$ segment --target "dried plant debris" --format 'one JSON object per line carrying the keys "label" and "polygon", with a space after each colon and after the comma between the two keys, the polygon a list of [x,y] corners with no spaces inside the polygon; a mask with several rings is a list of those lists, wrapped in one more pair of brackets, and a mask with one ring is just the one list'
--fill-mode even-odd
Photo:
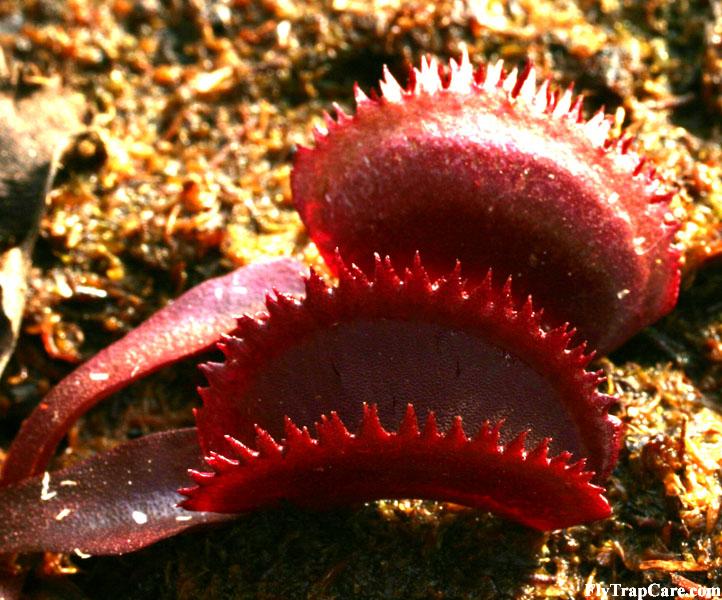
{"label": "dried plant debris", "polygon": [[[722,366],[722,275],[703,268],[722,253],[722,132],[720,128],[720,2],[716,0],[494,0],[474,1],[346,0],[170,1],[0,1],[0,48],[31,73],[61,74],[68,87],[87,96],[93,134],[78,140],[40,225],[42,243],[30,275],[25,330],[0,392],[0,434],[5,448],[17,429],[24,404],[32,407],[68,370],[68,362],[87,358],[193,284],[264,256],[295,255],[317,264],[317,251],[309,243],[290,203],[289,171],[294,146],[312,141],[312,130],[335,99],[350,113],[354,80],[367,92],[378,79],[384,62],[399,79],[427,53],[446,63],[465,42],[476,65],[500,58],[514,65],[531,58],[542,75],[563,86],[573,81],[587,97],[587,117],[603,104],[614,117],[614,134],[624,128],[637,134],[637,147],[682,187],[674,212],[685,223],[679,236],[686,262],[681,304],[671,315],[628,344],[603,364],[622,399],[618,414],[630,427],[611,493],[615,517],[603,523],[539,536],[487,516],[433,503],[383,503],[322,515],[285,508],[252,516],[229,529],[180,537],[126,557],[83,560],[73,554],[40,563],[28,593],[51,587],[43,573],[80,569],[62,593],[67,597],[102,597],[111,588],[117,598],[579,598],[586,583],[722,582],[722,524],[718,518]],[[185,366],[140,382],[106,408],[88,416],[70,440],[64,463],[130,437],[189,422],[194,389]]]}
{"label": "dried plant debris", "polygon": [[26,89],[28,82],[22,79],[13,83],[0,80],[0,188],[0,376],[13,349],[23,312],[27,287],[26,279],[31,262],[31,254],[38,231],[39,222],[45,207],[45,199],[55,172],[60,150],[72,131],[80,127],[78,108],[81,102],[76,98],[71,100],[61,89],[58,80],[34,81],[31,89]]}

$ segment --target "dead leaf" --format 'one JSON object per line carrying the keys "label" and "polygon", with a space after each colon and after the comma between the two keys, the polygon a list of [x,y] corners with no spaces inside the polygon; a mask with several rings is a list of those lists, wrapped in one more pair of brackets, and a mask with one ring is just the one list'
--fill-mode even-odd
{"label": "dead leaf", "polygon": [[13,350],[23,312],[27,287],[26,280],[31,261],[31,254],[37,235],[39,222],[45,208],[45,198],[52,182],[61,150],[74,132],[79,131],[81,126],[80,115],[83,102],[77,94],[71,94],[63,90],[59,80],[48,79],[32,90],[22,90],[23,86],[0,80],[0,376]]}

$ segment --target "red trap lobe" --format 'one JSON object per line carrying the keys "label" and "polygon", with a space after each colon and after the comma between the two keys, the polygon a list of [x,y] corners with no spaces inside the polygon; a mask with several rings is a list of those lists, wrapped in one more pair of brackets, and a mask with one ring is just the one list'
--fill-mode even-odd
{"label": "red trap lobe", "polygon": [[[600,518],[603,501],[600,488],[590,485],[591,472],[580,475],[582,464],[567,468],[569,457],[584,458],[602,480],[616,461],[620,422],[607,414],[611,399],[596,392],[599,376],[584,370],[590,359],[581,347],[569,348],[570,334],[563,329],[544,331],[530,301],[518,306],[512,298],[510,283],[500,290],[492,286],[490,274],[479,287],[467,288],[457,271],[432,283],[418,260],[400,279],[389,263],[377,260],[375,276],[371,281],[358,269],[342,269],[338,286],[330,289],[316,274],[308,279],[304,301],[282,295],[269,301],[266,319],[242,318],[236,331],[220,344],[227,361],[205,365],[209,386],[200,391],[205,405],[197,413],[200,442],[217,474],[195,474],[200,487],[191,491],[184,506],[219,511],[248,510],[284,500],[320,507],[385,497],[419,497],[441,499],[487,508],[541,529],[569,522]],[[554,506],[562,500],[546,490],[558,487],[559,493],[573,493],[598,500]],[[521,507],[532,505],[526,494],[550,498],[527,515]],[[416,435],[416,412],[426,424],[425,434]],[[526,447],[534,448],[543,459],[526,461]],[[318,419],[315,438],[297,428],[311,428]],[[489,421],[505,426],[487,433]],[[460,426],[464,427],[476,441],[468,441]],[[546,452],[561,457],[548,462]],[[388,433],[400,424],[402,434]]]}

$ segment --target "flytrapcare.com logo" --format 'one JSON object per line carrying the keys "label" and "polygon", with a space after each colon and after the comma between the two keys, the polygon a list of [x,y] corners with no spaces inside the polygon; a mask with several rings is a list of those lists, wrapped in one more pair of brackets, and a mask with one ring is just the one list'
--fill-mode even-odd
{"label": "flytrapcare.com logo", "polygon": [[585,585],[585,598],[598,598],[602,600],[621,598],[634,598],[638,599],[651,598],[691,598],[722,599],[722,592],[720,587],[706,587],[702,586],[686,587],[673,587],[665,586],[659,583],[652,583],[646,586],[628,587],[621,584],[610,584],[606,585],[595,583]]}

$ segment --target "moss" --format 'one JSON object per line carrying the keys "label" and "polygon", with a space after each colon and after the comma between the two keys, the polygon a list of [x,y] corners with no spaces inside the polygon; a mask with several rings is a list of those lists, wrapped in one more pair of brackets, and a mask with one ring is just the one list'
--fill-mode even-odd
{"label": "moss", "polygon": [[[722,309],[719,304],[722,276],[711,264],[720,251],[721,210],[719,105],[719,18],[705,1],[558,0],[460,3],[271,0],[227,3],[75,0],[66,4],[30,0],[0,3],[0,44],[8,58],[27,72],[62,75],[69,87],[87,95],[89,129],[66,154],[36,250],[23,336],[0,388],[1,442],[4,446],[45,391],[76,363],[119,337],[171,298],[201,280],[269,254],[295,254],[314,264],[319,260],[290,204],[289,169],[295,145],[309,142],[311,130],[334,99],[351,108],[351,83],[358,79],[368,90],[385,62],[403,80],[406,67],[426,52],[448,58],[466,41],[476,62],[501,57],[515,64],[529,57],[560,85],[577,81],[592,110],[602,104],[639,137],[639,143],[682,188],[675,209],[686,221],[679,239],[686,252],[685,287],[678,310],[601,363],[620,398],[619,415],[629,424],[622,459],[610,485],[614,519],[542,536],[481,513],[433,503],[382,503],[326,514],[303,513],[290,507],[243,517],[232,527],[182,536],[129,556],[82,560],[72,556],[37,570],[31,585],[39,596],[142,598],[575,598],[587,582],[669,583],[671,575],[708,583],[720,581],[719,475]],[[188,422],[195,395],[186,364],[143,381],[89,414],[70,438],[71,459],[130,437]],[[80,572],[59,581],[42,574],[70,561]]]}

